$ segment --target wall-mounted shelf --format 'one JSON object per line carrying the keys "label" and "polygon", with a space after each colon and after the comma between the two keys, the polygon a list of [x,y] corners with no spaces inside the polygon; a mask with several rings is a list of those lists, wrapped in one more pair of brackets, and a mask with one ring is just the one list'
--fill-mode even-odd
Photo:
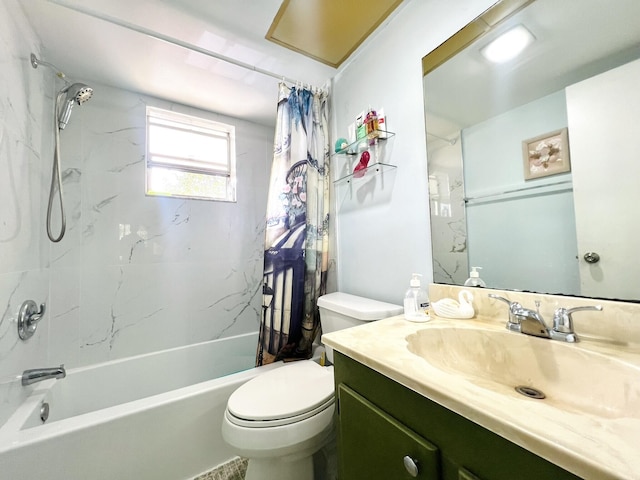
{"label": "wall-mounted shelf", "polygon": [[368,136],[355,141],[344,148],[332,154],[331,156],[348,156],[353,157],[367,150],[370,150],[372,146],[376,145],[380,142],[384,142],[395,136],[395,133],[381,130],[376,130],[368,135]]}
{"label": "wall-mounted shelf", "polygon": [[[387,147],[389,140],[395,136],[395,133],[387,131],[378,130],[365,137],[353,142],[340,151],[334,153],[331,157],[341,158],[341,157],[349,161],[338,168],[339,176],[334,182],[335,185],[346,184],[386,172],[397,168],[396,166],[388,163],[386,158],[389,154]],[[358,171],[354,171],[361,155],[365,151],[369,152],[370,157],[369,162],[367,167]]]}
{"label": "wall-mounted shelf", "polygon": [[378,163],[373,163],[375,164],[370,164],[364,169],[354,173],[349,174],[338,179],[334,180],[334,184],[338,185],[350,183],[354,181],[363,180],[372,175],[376,175],[394,170],[398,167],[390,164]]}
{"label": "wall-mounted shelf", "polygon": [[[334,192],[338,211],[344,213],[385,203],[390,201],[396,175],[397,167],[390,163],[394,141],[395,134],[387,131],[376,131],[366,137],[354,142],[331,156],[336,159],[332,164]],[[355,171],[356,167],[361,161],[363,152],[368,152],[369,156],[368,167]]]}

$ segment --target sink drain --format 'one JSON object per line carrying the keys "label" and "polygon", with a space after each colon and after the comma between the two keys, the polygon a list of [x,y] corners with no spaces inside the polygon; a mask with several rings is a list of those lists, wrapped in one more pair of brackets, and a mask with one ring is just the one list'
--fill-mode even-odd
{"label": "sink drain", "polygon": [[543,399],[547,396],[541,391],[532,387],[524,386],[516,386],[515,389],[517,392],[529,398],[538,399]]}

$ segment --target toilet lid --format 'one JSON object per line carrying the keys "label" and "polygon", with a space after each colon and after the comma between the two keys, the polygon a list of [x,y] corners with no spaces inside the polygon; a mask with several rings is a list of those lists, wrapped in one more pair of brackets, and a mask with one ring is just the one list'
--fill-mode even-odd
{"label": "toilet lid", "polygon": [[333,367],[323,367],[312,360],[295,362],[259,375],[241,386],[230,396],[227,405],[228,412],[238,419],[253,421],[266,421],[284,419],[302,415],[332,401],[334,393],[334,382]]}

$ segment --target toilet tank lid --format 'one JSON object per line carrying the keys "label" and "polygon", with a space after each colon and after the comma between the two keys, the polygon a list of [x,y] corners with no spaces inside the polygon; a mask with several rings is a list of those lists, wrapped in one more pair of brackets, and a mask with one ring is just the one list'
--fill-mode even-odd
{"label": "toilet tank lid", "polygon": [[318,298],[318,307],[355,318],[359,320],[368,321],[378,320],[392,316],[401,314],[403,311],[403,307],[389,303],[358,296],[340,292],[334,292],[322,296]]}

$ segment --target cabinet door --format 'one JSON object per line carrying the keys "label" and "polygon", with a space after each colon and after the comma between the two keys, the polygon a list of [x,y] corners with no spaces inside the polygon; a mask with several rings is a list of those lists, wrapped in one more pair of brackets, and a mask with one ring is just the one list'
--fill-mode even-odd
{"label": "cabinet door", "polygon": [[[349,388],[341,384],[338,388],[339,412],[339,464],[342,480],[398,480],[416,478],[427,480],[440,480],[440,462],[438,448]],[[417,465],[418,474],[413,476],[405,466],[405,456]]]}
{"label": "cabinet door", "polygon": [[458,480],[481,480],[481,479],[464,468],[460,468],[458,471]]}

